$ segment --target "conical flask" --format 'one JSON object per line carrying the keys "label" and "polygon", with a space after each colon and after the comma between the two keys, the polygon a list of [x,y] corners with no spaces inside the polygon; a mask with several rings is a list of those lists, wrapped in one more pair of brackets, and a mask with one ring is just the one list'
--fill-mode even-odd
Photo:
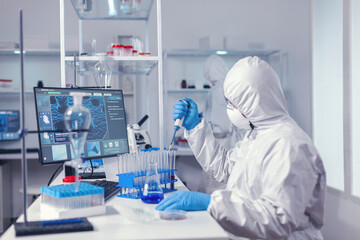
{"label": "conical flask", "polygon": [[82,164],[81,155],[82,150],[83,152],[85,142],[87,137],[90,126],[91,120],[91,114],[88,108],[84,107],[82,104],[83,93],[79,93],[70,93],[73,97],[73,105],[67,109],[64,115],[64,120],[65,126],[68,132],[68,136],[71,144],[72,156],[71,162],[66,164],[75,168],[75,177],[76,185],[75,190],[78,191],[78,165]]}
{"label": "conical flask", "polygon": [[105,55],[99,54],[98,53],[99,58],[99,62],[94,66],[94,68],[93,72],[95,80],[97,87],[104,88],[106,89],[111,86],[111,81],[112,71],[110,67],[104,60]]}
{"label": "conical flask", "polygon": [[157,170],[157,163],[155,162],[149,161],[147,169],[147,173],[145,182],[144,187],[141,198],[144,203],[156,204],[160,202],[164,197],[160,182],[160,179]]}

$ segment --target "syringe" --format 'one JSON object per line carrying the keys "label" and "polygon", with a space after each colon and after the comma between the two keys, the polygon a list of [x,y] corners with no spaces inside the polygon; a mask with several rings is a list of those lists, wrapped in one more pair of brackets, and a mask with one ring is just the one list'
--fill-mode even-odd
{"label": "syringe", "polygon": [[[171,140],[170,144],[168,149],[170,150],[173,144],[176,133],[181,127],[183,123],[185,116],[184,117],[177,119],[176,120],[174,124],[174,132],[172,137]],[[186,101],[181,99],[180,101],[182,101],[187,104],[188,107],[189,105],[190,104]]]}

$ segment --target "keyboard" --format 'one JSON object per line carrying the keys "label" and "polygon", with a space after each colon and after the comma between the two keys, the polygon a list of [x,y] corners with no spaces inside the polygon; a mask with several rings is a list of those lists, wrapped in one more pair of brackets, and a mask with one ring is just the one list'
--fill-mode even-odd
{"label": "keyboard", "polygon": [[93,172],[93,174],[87,173],[82,173],[78,174],[81,176],[81,179],[95,179],[106,178],[106,176],[104,172]]}
{"label": "keyboard", "polygon": [[112,197],[120,192],[120,188],[115,186],[119,185],[118,184],[118,182],[103,180],[98,180],[94,181],[82,181],[96,186],[103,187],[104,189],[104,197],[105,201],[109,200]]}
{"label": "keyboard", "polygon": [[22,222],[18,222],[14,224],[15,228],[16,236],[34,235],[45,234],[49,234],[69,232],[90,231],[93,231],[93,227],[91,223],[85,218],[84,219],[83,217],[81,222],[71,223],[48,225],[44,226],[43,221],[37,221],[27,222],[29,223],[25,224]]}

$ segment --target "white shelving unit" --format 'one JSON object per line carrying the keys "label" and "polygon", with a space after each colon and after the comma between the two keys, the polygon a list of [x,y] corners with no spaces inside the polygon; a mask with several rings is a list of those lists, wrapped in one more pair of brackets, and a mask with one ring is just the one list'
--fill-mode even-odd
{"label": "white shelving unit", "polygon": [[[205,102],[208,93],[210,89],[204,89],[202,85],[207,83],[203,75],[203,66],[206,60],[210,55],[217,54],[223,58],[227,64],[229,68],[240,59],[249,56],[257,56],[271,64],[275,63],[279,66],[273,66],[277,72],[281,80],[284,91],[288,101],[288,105],[290,106],[290,85],[287,79],[287,54],[279,50],[247,50],[225,50],[221,49],[215,50],[189,49],[172,49],[163,51],[164,63],[164,73],[165,101],[166,105],[164,109],[165,115],[165,139],[170,139],[172,132],[171,122],[172,120],[172,108],[176,100],[186,96],[192,98],[198,103],[199,111],[204,110]],[[198,83],[195,89],[184,88],[184,89],[180,88],[180,83],[182,79],[188,80],[191,75]],[[179,148],[177,154],[179,156],[191,156],[193,152],[188,148]]]}
{"label": "white shelving unit", "polygon": [[207,94],[208,93],[210,89],[193,89],[186,88],[182,89],[168,89],[167,92],[168,94],[175,93],[203,93]]}
{"label": "white shelving unit", "polygon": [[[151,72],[157,65],[159,58],[157,57],[140,57],[130,56],[126,57],[122,56],[105,56],[104,59],[111,67],[113,69],[112,74],[117,75],[129,74],[136,75],[149,75]],[[82,75],[92,75],[94,66],[101,59],[97,56],[83,56],[79,57],[76,57],[76,71]],[[64,57],[67,64],[74,68],[74,57]]]}
{"label": "white shelving unit", "polygon": [[[24,56],[60,56],[60,49],[25,49],[24,52]],[[20,50],[18,49],[0,49],[0,56],[19,56],[20,54]],[[75,53],[77,52],[71,51],[69,51],[65,54],[70,55]]]}
{"label": "white shelving unit", "polygon": [[[138,21],[145,21],[146,25],[146,33],[145,46],[146,52],[149,52],[149,19],[151,10],[155,0],[146,0],[138,1],[138,11],[132,14],[123,14],[119,9],[120,0],[113,0],[114,6],[110,6],[110,1],[91,1],[92,5],[89,11],[78,5],[79,1],[73,0],[71,1],[79,19],[79,56],[67,56],[65,50],[65,19],[64,0],[59,0],[60,6],[60,43],[61,55],[61,86],[66,87],[66,74],[65,65],[67,64],[73,68],[80,76],[84,76],[92,74],[92,69],[99,60],[99,56],[80,56],[83,48],[83,42],[82,21],[93,20],[114,20],[121,21],[125,20]],[[149,74],[157,67],[159,91],[159,125],[160,147],[164,146],[163,137],[163,127],[164,123],[163,110],[163,90],[162,67],[162,37],[161,14],[161,0],[156,0],[157,45],[157,56],[151,56],[147,57],[139,56],[134,57],[112,56],[106,56],[105,61],[113,68],[113,75],[145,75],[147,80],[147,111],[150,112],[150,82]],[[125,94],[125,96],[132,96],[135,102],[134,105],[136,108],[136,86],[134,83],[134,92]],[[85,0],[84,2],[89,8],[90,1]]]}

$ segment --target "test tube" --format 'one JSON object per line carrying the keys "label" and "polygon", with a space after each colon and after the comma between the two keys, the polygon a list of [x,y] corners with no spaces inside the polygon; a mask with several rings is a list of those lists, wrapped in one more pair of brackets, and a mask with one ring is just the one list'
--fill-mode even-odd
{"label": "test tube", "polygon": [[[171,175],[171,179],[169,180],[174,181],[175,179],[175,173],[174,175],[175,165],[176,155],[175,151],[171,151],[171,170],[172,168]],[[170,186],[170,190],[173,190],[174,188],[174,183],[171,183]]]}

